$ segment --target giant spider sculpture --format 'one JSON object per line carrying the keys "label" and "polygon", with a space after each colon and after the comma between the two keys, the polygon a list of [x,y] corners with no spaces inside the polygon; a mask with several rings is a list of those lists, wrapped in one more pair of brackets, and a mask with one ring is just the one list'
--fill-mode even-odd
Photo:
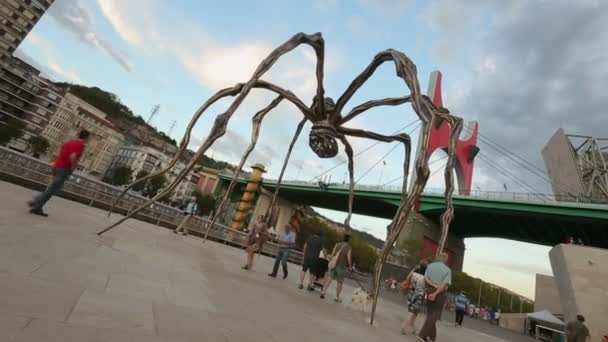
{"label": "giant spider sculpture", "polygon": [[[350,188],[348,199],[348,214],[345,220],[346,230],[350,231],[354,194],[353,150],[347,139],[348,136],[367,138],[384,142],[400,142],[404,145],[405,155],[403,166],[402,200],[392,221],[388,227],[387,239],[376,261],[374,274],[368,296],[372,300],[371,321],[373,325],[381,280],[382,268],[398,236],[404,228],[416,202],[424,189],[430,173],[427,153],[431,129],[439,126],[446,120],[451,130],[447,162],[444,175],[446,186],[446,209],[441,218],[441,233],[437,254],[443,250],[454,213],[452,198],[456,143],[462,129],[462,119],[449,114],[448,110],[436,107],[429,98],[421,94],[415,65],[404,53],[391,49],[378,53],[364,71],[356,77],[336,102],[326,96],[323,85],[324,69],[324,39],[320,33],[310,34],[298,33],[274,50],[260,64],[248,81],[219,91],[212,96],[196,111],[187,128],[176,155],[165,169],[137,180],[126,188],[115,201],[114,205],[133,185],[164,173],[174,166],[187,147],[191,137],[191,132],[196,122],[210,106],[222,98],[231,96],[235,97],[228,109],[216,118],[210,133],[193,157],[172,183],[155,196],[113,224],[98,233],[100,235],[115,227],[172,191],[216,140],[224,135],[230,118],[253,88],[263,88],[278,95],[269,105],[254,115],[251,142],[240,161],[233,179],[219,204],[207,229],[207,233],[226,208],[230,194],[236,185],[241,170],[247,158],[256,145],[261,124],[266,114],[276,107],[283,99],[292,103],[303,113],[303,119],[298,125],[284,160],[277,186],[266,216],[268,220],[275,204],[281,181],[294,145],[307,121],[312,123],[309,139],[310,148],[321,158],[334,158],[339,152],[338,140],[343,144],[348,160]],[[411,140],[407,134],[385,135],[364,130],[345,127],[346,123],[373,107],[399,105],[409,102],[422,122],[418,153],[415,162],[416,179],[408,194],[408,174],[411,150]],[[316,53],[316,69],[317,89],[310,108],[290,91],[260,79],[281,56],[303,44],[310,45]],[[342,115],[343,108],[353,95],[373,74],[380,65],[388,61],[394,62],[397,76],[405,82],[410,94],[406,96],[369,101],[354,107],[347,115]]]}

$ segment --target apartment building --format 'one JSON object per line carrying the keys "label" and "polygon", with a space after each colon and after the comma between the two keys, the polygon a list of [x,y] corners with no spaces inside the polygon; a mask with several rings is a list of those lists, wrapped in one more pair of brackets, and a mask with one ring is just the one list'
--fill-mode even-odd
{"label": "apartment building", "polygon": [[47,154],[52,158],[56,157],[62,144],[66,141],[74,138],[80,130],[85,129],[91,133],[91,137],[88,143],[84,154],[80,161],[78,169],[84,173],[96,177],[102,177],[109,168],[115,156],[123,143],[124,137],[113,125],[107,118],[106,114],[78,97],[68,92],[63,97],[57,109],[50,119],[48,124],[41,135],[51,143]]}
{"label": "apartment building", "polygon": [[19,119],[25,124],[24,135],[19,139],[12,141],[9,146],[23,153],[27,148],[27,141],[30,137],[40,135],[49,122],[50,118],[55,111],[62,98],[60,89],[40,75],[40,71],[18,58],[0,59],[0,124],[11,118]]}
{"label": "apartment building", "polygon": [[0,59],[10,59],[13,53],[31,30],[52,4],[54,0],[0,0]]}
{"label": "apartment building", "polygon": [[[122,146],[116,155],[110,167],[110,172],[118,167],[127,167],[132,169],[133,181],[137,174],[144,170],[148,174],[165,168],[170,162],[173,157],[149,146],[133,146]],[[171,199],[175,201],[183,200],[192,196],[197,189],[201,177],[198,172],[190,171],[186,177],[182,180],[174,190]],[[165,175],[167,182],[171,182],[175,180],[179,173],[186,167],[185,163],[178,161],[178,163],[170,170]]]}

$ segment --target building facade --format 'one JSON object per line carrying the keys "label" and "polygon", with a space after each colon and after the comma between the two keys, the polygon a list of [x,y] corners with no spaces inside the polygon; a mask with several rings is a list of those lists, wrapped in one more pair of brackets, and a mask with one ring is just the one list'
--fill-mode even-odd
{"label": "building facade", "polygon": [[28,147],[27,140],[33,136],[38,136],[47,125],[50,117],[55,111],[61,97],[57,88],[50,82],[40,75],[40,71],[20,59],[12,57],[13,53],[38,21],[50,6],[54,0],[0,0],[0,124],[6,124],[7,120],[18,119],[25,124],[23,136],[10,142],[9,147],[24,152]]}
{"label": "building facade", "polygon": [[598,139],[590,136],[568,135],[560,128],[553,135],[542,150],[542,154],[548,174],[550,178],[553,192],[557,200],[564,201],[602,203],[608,203],[608,139]]}
{"label": "building facade", "polygon": [[62,145],[66,140],[74,139],[80,130],[85,129],[92,134],[79,164],[78,169],[82,172],[95,177],[100,177],[105,174],[122,144],[124,138],[106,118],[106,114],[70,93],[66,93],[41,135],[49,141],[50,145],[47,154],[53,159],[57,156]]}
{"label": "building facade", "polygon": [[28,64],[16,58],[0,60],[0,125],[11,119],[18,119],[24,123],[24,135],[19,139],[12,141],[9,146],[22,152],[27,149],[27,141],[30,137],[40,135],[49,122],[50,118],[56,110],[62,98],[61,91],[49,81],[40,76],[40,72]]}
{"label": "building facade", "polygon": [[0,0],[0,59],[11,58],[12,54],[17,48],[31,30],[52,4],[54,0]]}
{"label": "building facade", "polygon": [[[130,145],[128,146],[123,146],[119,149],[114,158],[109,169],[110,173],[118,167],[127,167],[132,170],[132,180],[135,180],[137,175],[142,171],[148,174],[164,168],[170,163],[173,157],[154,148],[147,146],[140,146]],[[171,199],[173,201],[180,201],[190,198],[198,188],[201,177],[197,172],[190,171],[186,177],[182,180],[174,190]],[[179,174],[186,166],[183,162],[179,161],[176,165],[165,174],[167,180],[167,184],[174,181]]]}

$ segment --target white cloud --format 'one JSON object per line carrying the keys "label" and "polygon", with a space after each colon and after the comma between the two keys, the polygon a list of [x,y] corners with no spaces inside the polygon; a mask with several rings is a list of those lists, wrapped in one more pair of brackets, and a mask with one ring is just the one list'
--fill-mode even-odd
{"label": "white cloud", "polygon": [[49,14],[61,27],[75,35],[82,43],[88,46],[99,49],[105,52],[126,71],[131,71],[132,66],[128,58],[125,53],[117,48],[100,34],[96,27],[91,13],[81,0],[58,0],[53,3],[48,12]]}
{"label": "white cloud", "polygon": [[347,25],[351,33],[352,34],[356,36],[361,35],[363,35],[367,33],[369,29],[369,27],[364,17],[359,15],[353,15],[347,18]]}
{"label": "white cloud", "polygon": [[410,4],[410,0],[359,0],[360,4],[366,9],[374,11],[387,16],[399,16],[407,9]]}

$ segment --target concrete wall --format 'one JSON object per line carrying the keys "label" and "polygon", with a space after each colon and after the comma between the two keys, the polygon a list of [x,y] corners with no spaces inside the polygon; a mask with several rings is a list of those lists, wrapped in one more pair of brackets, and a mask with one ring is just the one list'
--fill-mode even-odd
{"label": "concrete wall", "polygon": [[[410,240],[423,241],[425,237],[435,242],[439,240],[441,233],[439,225],[422,215],[414,212],[410,217],[401,235],[399,236],[398,241]],[[451,266],[453,271],[462,271],[465,249],[464,241],[449,234],[445,249],[449,250],[452,260],[450,260]]]}
{"label": "concrete wall", "polygon": [[[290,202],[278,197],[276,203],[276,207],[279,211],[279,214],[275,228],[280,235],[283,232],[285,227],[289,222],[290,219],[294,212],[298,207],[295,203]],[[264,189],[263,188],[257,200],[252,217],[257,217],[257,215],[265,215],[270,203],[273,193]],[[249,225],[253,224],[254,220],[251,220]]]}
{"label": "concrete wall", "polygon": [[499,322],[500,327],[521,334],[525,334],[525,324],[527,316],[526,314],[521,314],[518,313],[514,314],[501,314]]}
{"label": "concrete wall", "polygon": [[536,277],[535,296],[534,311],[548,310],[555,315],[563,314],[558,288],[554,277],[537,273]]}
{"label": "concrete wall", "polygon": [[576,163],[576,157],[563,130],[560,127],[549,140],[541,152],[544,160],[547,171],[552,183],[553,193],[557,196],[567,196],[567,193],[578,194],[584,193],[584,190]]}
{"label": "concrete wall", "polygon": [[561,244],[553,248],[549,253],[553,271],[559,291],[566,322],[571,321],[579,314],[584,315],[592,336],[591,342],[601,342],[603,337],[608,335],[608,250],[574,245]]}

